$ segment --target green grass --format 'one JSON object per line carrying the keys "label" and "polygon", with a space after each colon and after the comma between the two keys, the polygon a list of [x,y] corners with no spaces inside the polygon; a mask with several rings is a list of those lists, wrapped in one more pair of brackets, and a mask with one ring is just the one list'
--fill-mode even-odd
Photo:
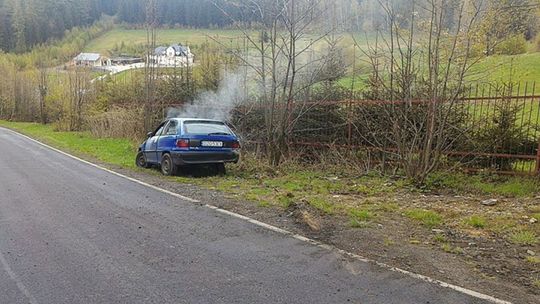
{"label": "green grass", "polygon": [[466,219],[465,222],[468,225],[475,228],[484,228],[486,225],[486,220],[485,218],[480,216],[475,215]]}
{"label": "green grass", "polygon": [[[213,41],[210,37],[218,40],[221,43],[227,46],[235,47],[238,45],[243,46],[243,40],[241,31],[234,30],[212,29],[183,29],[159,29],[157,32],[157,45],[168,45],[178,43],[186,44],[191,46],[196,45],[200,45],[204,43]],[[103,54],[109,54],[116,44],[121,46],[122,42],[126,45],[146,45],[146,30],[142,29],[127,29],[119,27],[108,32],[87,44],[84,50],[88,52],[97,52]]]}
{"label": "green grass", "polygon": [[[191,45],[199,45],[216,40],[220,43],[228,47],[243,47],[244,41],[244,34],[241,30],[233,29],[197,29],[176,28],[172,29],[157,29],[157,45],[166,44],[181,43]],[[127,29],[122,27],[118,27],[91,41],[85,48],[85,51],[100,52],[105,54],[116,45],[124,44],[129,45],[146,45],[146,29]],[[352,56],[352,50],[353,40],[351,36],[347,34],[342,36],[340,44],[347,50],[348,55]],[[355,35],[356,41],[361,48],[366,48],[369,41],[374,40],[374,36],[368,36],[360,33]],[[318,38],[317,33],[303,36],[306,40]],[[254,36],[260,33],[251,31],[250,36]]]}
{"label": "green grass", "polygon": [[532,264],[540,264],[540,257],[536,256],[527,256],[526,259],[526,261]]}
{"label": "green grass", "polygon": [[279,195],[277,199],[280,204],[283,208],[288,208],[292,206],[295,202],[295,198],[293,194],[291,193],[287,193],[283,195]]}
{"label": "green grass", "polygon": [[434,241],[438,243],[445,243],[447,240],[445,236],[446,235],[440,234],[442,233],[437,233],[433,238]]}
{"label": "green grass", "polygon": [[[504,83],[513,82],[522,83],[520,90],[522,95],[523,93],[532,94],[533,92],[532,82],[539,82],[537,85],[540,85],[540,51],[535,53],[531,53],[511,56],[505,55],[491,56],[483,59],[473,67],[470,81],[474,82],[478,81],[485,82],[493,82]],[[536,95],[540,94],[540,87],[536,87]],[[525,92],[525,82],[529,82],[529,86]],[[515,89],[517,94],[517,86]]]}
{"label": "green grass", "polygon": [[89,156],[103,162],[128,168],[135,168],[136,147],[133,143],[126,139],[101,139],[93,137],[89,132],[55,132],[51,125],[43,125],[31,123],[8,122],[0,120],[0,126],[16,129],[22,133],[42,141],[60,149],[77,154],[81,154]]}
{"label": "green grass", "polygon": [[347,89],[353,89],[353,91],[362,91],[367,88],[366,87],[366,80],[368,79],[369,75],[369,74],[365,73],[367,74],[361,74],[354,77],[353,75],[346,76],[338,80],[338,84]]}
{"label": "green grass", "polygon": [[453,246],[447,243],[445,243],[441,245],[441,249],[446,252],[449,253],[457,254],[461,254],[464,252],[462,248],[457,246]]}
{"label": "green grass", "polygon": [[489,226],[490,230],[494,231],[498,233],[506,233],[510,231],[515,231],[515,230],[518,225],[519,221],[518,219],[514,217],[504,216],[495,216],[497,217],[490,218],[490,224]]}
{"label": "green grass", "polygon": [[525,230],[521,230],[510,235],[510,241],[516,244],[521,245],[534,245],[538,243],[537,235],[533,232]]}
{"label": "green grass", "polygon": [[511,197],[528,197],[535,196],[540,193],[540,182],[537,178],[531,177],[515,177],[493,176],[470,175],[454,173],[436,173],[429,177],[427,184],[429,188],[444,188],[451,189],[458,192],[466,192],[476,194],[493,195]]}
{"label": "green grass", "polygon": [[384,202],[375,205],[371,208],[376,211],[389,212],[387,213],[395,212],[399,210],[399,206],[397,203],[389,202]]}
{"label": "green grass", "polygon": [[321,197],[314,197],[308,199],[308,203],[313,207],[327,214],[331,214],[335,213],[336,209],[335,210],[335,205],[330,202],[326,199]]}
{"label": "green grass", "polygon": [[357,227],[360,223],[364,223],[369,221],[373,219],[374,215],[373,213],[368,210],[354,208],[349,211],[350,221],[351,219],[351,224],[353,227]]}
{"label": "green grass", "polygon": [[410,218],[419,222],[423,225],[430,228],[442,224],[443,219],[442,216],[435,212],[430,210],[418,209],[412,209],[405,212],[405,215]]}

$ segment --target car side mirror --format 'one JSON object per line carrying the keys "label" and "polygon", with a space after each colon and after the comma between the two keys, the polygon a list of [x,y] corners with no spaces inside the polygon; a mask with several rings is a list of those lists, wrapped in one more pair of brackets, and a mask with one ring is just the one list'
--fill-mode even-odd
{"label": "car side mirror", "polygon": [[147,138],[149,138],[153,136],[153,132],[148,132],[147,134]]}

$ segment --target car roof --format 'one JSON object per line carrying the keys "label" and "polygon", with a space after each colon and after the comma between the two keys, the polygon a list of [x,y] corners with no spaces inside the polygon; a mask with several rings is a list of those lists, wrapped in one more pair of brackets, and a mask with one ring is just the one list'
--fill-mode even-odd
{"label": "car roof", "polygon": [[225,122],[220,120],[211,119],[199,118],[171,118],[168,120],[173,120],[177,121],[181,123],[192,121],[202,121],[213,122],[217,122],[225,124]]}

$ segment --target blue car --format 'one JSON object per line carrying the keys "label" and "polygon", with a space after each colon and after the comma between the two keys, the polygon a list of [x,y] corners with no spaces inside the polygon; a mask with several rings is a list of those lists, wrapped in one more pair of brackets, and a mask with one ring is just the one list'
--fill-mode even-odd
{"label": "blue car", "polygon": [[225,163],[238,163],[240,155],[240,146],[239,139],[227,125],[221,121],[202,119],[172,118],[162,122],[154,132],[150,132],[146,141],[140,146],[136,159],[137,167],[147,168],[154,166],[159,166],[163,174],[168,176],[177,174],[179,168],[183,166],[204,164],[214,166],[219,174],[225,174]]}

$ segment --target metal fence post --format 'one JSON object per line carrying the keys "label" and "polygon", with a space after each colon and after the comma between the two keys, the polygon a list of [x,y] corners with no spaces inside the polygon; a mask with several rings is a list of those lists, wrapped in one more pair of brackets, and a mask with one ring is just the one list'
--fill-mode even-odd
{"label": "metal fence post", "polygon": [[536,163],[536,174],[540,176],[540,139],[539,137],[538,144],[537,152]]}
{"label": "metal fence post", "polygon": [[349,148],[352,148],[352,107],[353,107],[352,103],[352,99],[349,100],[348,109],[347,126],[348,130],[347,131]]}

